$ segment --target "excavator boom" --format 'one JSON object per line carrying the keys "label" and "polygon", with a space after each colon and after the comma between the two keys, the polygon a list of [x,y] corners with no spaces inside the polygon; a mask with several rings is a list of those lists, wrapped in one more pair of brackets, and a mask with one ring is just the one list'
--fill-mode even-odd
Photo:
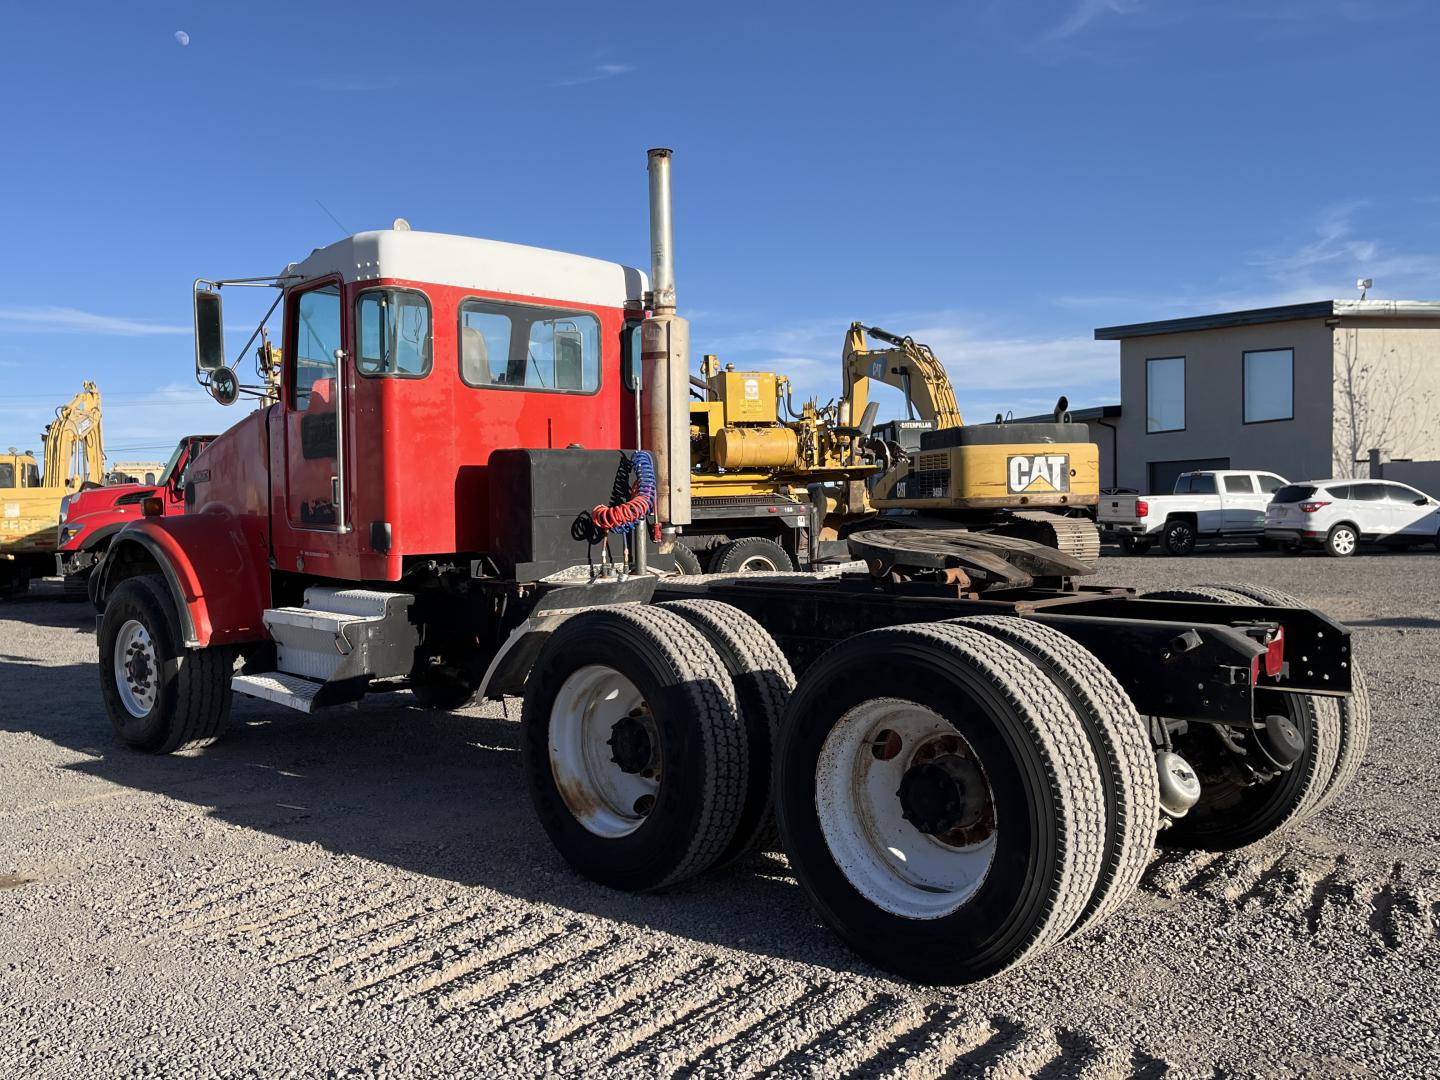
{"label": "excavator boom", "polygon": [[[921,419],[932,421],[937,430],[961,426],[963,422],[950,380],[942,364],[927,345],[915,342],[912,337],[896,335],[879,328],[853,322],[847,332],[843,360],[844,395],[850,406],[850,416],[855,417],[862,415],[868,402],[868,386],[865,380],[872,379],[897,387],[905,392],[907,403],[915,408]],[[887,348],[873,349],[866,342],[867,336],[888,344]]]}
{"label": "excavator boom", "polygon": [[56,419],[47,427],[43,436],[44,450],[43,485],[48,488],[78,489],[85,483],[103,483],[104,469],[100,395],[95,382],[85,381],[81,391],[67,404],[56,409]]}

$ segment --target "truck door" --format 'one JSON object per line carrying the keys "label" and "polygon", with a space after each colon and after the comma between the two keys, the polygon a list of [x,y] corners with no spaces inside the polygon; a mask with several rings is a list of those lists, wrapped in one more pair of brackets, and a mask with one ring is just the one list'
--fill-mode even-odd
{"label": "truck door", "polygon": [[1227,533],[1258,531],[1263,528],[1264,507],[1270,497],[1257,492],[1254,478],[1247,474],[1229,474],[1221,476],[1223,530]]}
{"label": "truck door", "polygon": [[346,388],[338,384],[346,368],[336,360],[336,353],[343,348],[343,324],[339,284],[329,283],[296,295],[288,306],[288,324],[286,328],[286,497],[288,518],[293,527],[334,531],[337,527],[340,475],[338,430],[344,422],[337,409]]}

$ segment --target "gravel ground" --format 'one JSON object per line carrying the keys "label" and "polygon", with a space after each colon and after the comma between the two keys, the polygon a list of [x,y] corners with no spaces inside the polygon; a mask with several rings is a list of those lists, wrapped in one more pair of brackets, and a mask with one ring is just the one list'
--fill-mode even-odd
{"label": "gravel ground", "polygon": [[517,702],[448,716],[417,711],[404,694],[309,718],[240,698],[230,738],[207,750],[160,760],[126,751],[111,732],[99,698],[91,617],[48,583],[0,612],[0,1076],[664,1075],[731,1076],[1432,1076],[1440,1072],[1440,755],[1431,736],[1440,695],[1440,556],[1380,554],[1340,560],[1219,551],[1186,559],[1105,557],[1099,579],[1143,588],[1244,579],[1288,590],[1353,625],[1374,693],[1375,735],[1357,782],[1335,806],[1296,831],[1232,855],[1159,855],[1136,898],[1101,930],[983,986],[941,991],[897,982],[857,961],[820,926],[778,855],[658,897],[616,894],[579,879],[551,850],[526,801],[517,748]]}

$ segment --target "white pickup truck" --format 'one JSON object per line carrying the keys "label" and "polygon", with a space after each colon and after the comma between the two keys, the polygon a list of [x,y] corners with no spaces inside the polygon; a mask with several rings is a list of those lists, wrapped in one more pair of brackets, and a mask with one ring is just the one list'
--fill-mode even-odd
{"label": "white pickup truck", "polygon": [[1269,546],[1264,536],[1265,511],[1274,493],[1289,481],[1271,472],[1239,470],[1186,472],[1177,477],[1173,495],[1102,495],[1097,510],[1097,522],[1103,533],[1116,536],[1126,554],[1143,555],[1159,539],[1171,555],[1190,555],[1200,537],[1254,537],[1262,547]]}

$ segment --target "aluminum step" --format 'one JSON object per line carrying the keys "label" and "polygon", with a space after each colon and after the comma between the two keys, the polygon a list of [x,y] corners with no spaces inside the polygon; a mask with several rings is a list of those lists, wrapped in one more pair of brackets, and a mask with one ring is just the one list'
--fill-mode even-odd
{"label": "aluminum step", "polygon": [[[304,606],[266,609],[262,618],[277,647],[277,669],[282,672],[324,681],[331,679],[343,670],[347,677],[369,674],[393,675],[406,673],[410,665],[404,658],[369,652],[366,647],[375,640],[409,636],[408,609],[414,598],[410,594],[329,587],[311,587],[305,591]],[[367,653],[350,661],[357,648]],[[385,669],[373,669],[377,662]]]}
{"label": "aluminum step", "polygon": [[249,675],[239,674],[232,677],[232,690],[243,695],[271,701],[305,713],[314,712],[314,699],[324,687],[324,683],[281,671]]}

